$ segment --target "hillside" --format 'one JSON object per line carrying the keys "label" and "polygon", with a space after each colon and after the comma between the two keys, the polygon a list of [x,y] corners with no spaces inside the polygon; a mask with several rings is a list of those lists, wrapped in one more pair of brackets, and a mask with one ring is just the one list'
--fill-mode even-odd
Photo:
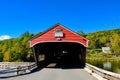
{"label": "hillside", "polygon": [[91,50],[96,53],[98,52],[93,50],[97,49],[101,49],[103,47],[110,47],[111,51],[111,53],[116,55],[120,55],[120,29],[115,29],[113,30],[101,31],[93,33],[90,33],[86,35],[86,38],[90,40],[89,42],[89,46],[90,50]]}
{"label": "hillside", "polygon": [[15,61],[33,61],[33,55],[31,49],[29,47],[29,41],[34,35],[35,34],[31,34],[28,32],[24,32],[26,33],[22,34],[22,36],[18,38],[13,38],[8,40],[0,41],[0,61],[8,62]]}
{"label": "hillside", "polygon": [[[0,41],[0,61],[6,62],[11,61],[11,62],[14,61],[34,61],[33,56],[32,50],[30,49],[29,44],[29,40],[35,36],[35,34],[30,34],[29,32],[25,32],[21,37],[17,38],[13,38],[8,40]],[[115,56],[120,55],[120,29],[113,29],[115,30],[101,31],[93,33],[85,34],[83,32],[79,32],[77,33],[87,38],[88,40],[89,38],[89,49],[88,53],[91,54],[97,54],[101,52],[102,51],[96,51],[96,49],[101,49],[101,47],[105,46],[109,46],[111,49],[111,53],[117,55]],[[36,36],[38,34],[37,32]]]}

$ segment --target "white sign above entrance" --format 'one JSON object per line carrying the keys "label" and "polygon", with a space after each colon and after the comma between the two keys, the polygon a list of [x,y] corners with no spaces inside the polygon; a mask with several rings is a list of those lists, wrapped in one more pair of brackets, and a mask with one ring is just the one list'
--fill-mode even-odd
{"label": "white sign above entrance", "polygon": [[61,28],[60,28],[56,29],[56,31],[54,33],[54,37],[59,37],[59,38],[63,37],[63,32]]}

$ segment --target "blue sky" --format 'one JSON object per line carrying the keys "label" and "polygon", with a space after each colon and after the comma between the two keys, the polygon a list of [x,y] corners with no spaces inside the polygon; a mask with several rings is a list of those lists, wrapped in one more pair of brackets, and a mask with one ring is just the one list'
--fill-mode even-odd
{"label": "blue sky", "polygon": [[120,28],[120,0],[0,0],[0,36],[4,36],[4,35],[12,37],[18,37],[25,32],[28,31],[31,33],[35,33],[42,32],[57,23],[61,23],[63,25],[76,32],[80,30],[81,30],[86,33],[89,33],[104,30],[108,30],[113,29]]}

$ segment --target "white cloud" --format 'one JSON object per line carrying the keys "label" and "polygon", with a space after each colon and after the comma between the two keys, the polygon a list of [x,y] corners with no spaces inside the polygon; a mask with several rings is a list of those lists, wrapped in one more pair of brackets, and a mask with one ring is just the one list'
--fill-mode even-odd
{"label": "white cloud", "polygon": [[4,40],[12,38],[8,35],[2,35],[1,37],[0,35],[0,40]]}

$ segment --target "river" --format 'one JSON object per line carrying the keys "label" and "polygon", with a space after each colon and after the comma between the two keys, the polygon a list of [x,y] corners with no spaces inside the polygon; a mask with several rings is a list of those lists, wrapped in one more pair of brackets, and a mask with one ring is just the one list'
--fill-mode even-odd
{"label": "river", "polygon": [[100,68],[113,72],[120,74],[120,59],[118,60],[112,59],[114,60],[110,59],[101,59],[103,60],[99,59],[86,59],[86,62]]}

